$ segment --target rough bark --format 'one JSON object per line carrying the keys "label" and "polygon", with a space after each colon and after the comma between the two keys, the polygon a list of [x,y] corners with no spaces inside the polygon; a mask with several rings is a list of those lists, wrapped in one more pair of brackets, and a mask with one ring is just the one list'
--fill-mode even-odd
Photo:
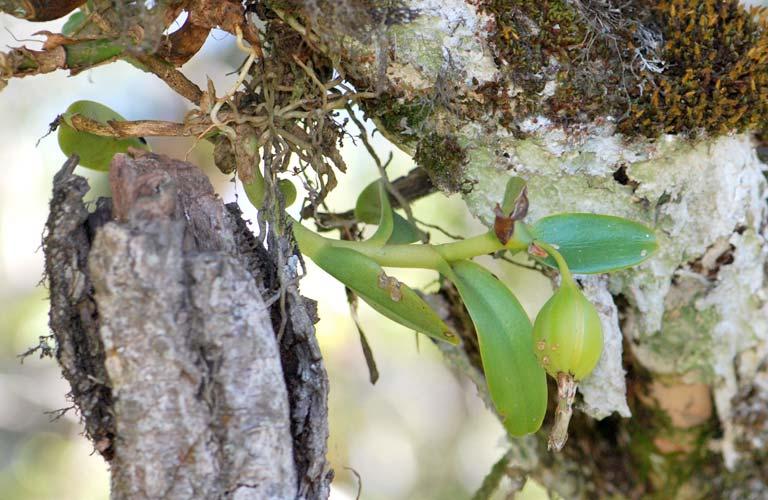
{"label": "rough bark", "polygon": [[[72,174],[73,162],[69,162],[56,177],[45,245],[47,270],[51,288],[51,326],[57,338],[57,356],[72,387],[71,397],[83,415],[89,436],[112,468],[112,498],[319,498],[327,496],[329,476],[325,459],[327,381],[315,342],[311,314],[294,286],[287,301],[283,347],[279,346],[273,322],[282,323],[281,310],[265,305],[265,294],[274,290],[266,269],[280,270],[275,261],[253,238],[234,209],[228,210],[216,195],[206,177],[193,165],[150,154],[134,158],[122,155],[115,158],[110,177],[114,204],[101,200],[95,213],[90,215],[81,201],[88,184]],[[311,374],[312,383],[291,381],[291,377]]]}

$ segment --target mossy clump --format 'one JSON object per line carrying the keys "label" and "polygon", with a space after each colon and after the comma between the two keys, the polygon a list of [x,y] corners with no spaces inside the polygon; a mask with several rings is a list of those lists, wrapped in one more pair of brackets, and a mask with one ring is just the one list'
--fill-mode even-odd
{"label": "mossy clump", "polygon": [[628,117],[620,123],[619,130],[625,133],[655,136],[661,133],[695,132],[702,130],[715,134],[721,134],[748,129],[764,130],[768,124],[768,33],[765,10],[745,9],[737,0],[664,0],[656,3],[653,14],[662,30],[665,43],[661,55],[665,63],[663,71],[643,80],[634,93]]}
{"label": "mossy clump", "polygon": [[[495,28],[490,38],[494,51],[496,62],[502,70],[504,81],[499,82],[503,87],[510,83],[522,91],[512,96],[506,95],[499,96],[495,88],[487,87],[477,90],[484,94],[492,106],[502,109],[504,121],[511,122],[517,118],[541,112],[542,104],[539,94],[544,90],[547,82],[553,78],[568,61],[576,58],[578,49],[585,38],[586,26],[579,24],[579,13],[565,0],[486,0],[479,5],[482,10],[495,18]],[[553,65],[553,58],[559,62]],[[501,97],[504,103],[497,102]]]}
{"label": "mossy clump", "polygon": [[545,71],[550,64],[550,57],[554,56],[561,60],[573,48],[577,48],[584,40],[586,27],[578,23],[578,13],[564,0],[490,0],[482,3],[481,8],[495,17],[496,28],[491,38],[495,51],[497,62],[504,66],[513,82],[524,89],[527,93],[537,93],[543,90],[547,80]]}
{"label": "mossy clump", "polygon": [[414,158],[417,164],[426,170],[434,185],[443,192],[466,192],[469,188],[464,180],[463,170],[467,160],[467,155],[465,150],[459,143],[456,137],[452,135],[442,135],[434,132],[425,136],[419,143]]}
{"label": "mossy clump", "polygon": [[[494,17],[494,31],[491,35],[492,46],[503,76],[498,85],[509,85],[522,90],[510,98],[504,111],[506,123],[518,123],[528,116],[543,115],[561,125],[587,123],[602,117],[614,117],[622,134],[654,137],[663,134],[694,134],[704,131],[717,135],[735,131],[768,129],[768,24],[764,10],[744,8],[737,0],[631,0],[615,8],[597,1],[567,2],[563,0],[483,0],[480,9]],[[488,99],[496,107],[493,94]],[[550,92],[545,88],[551,82]]]}
{"label": "mossy clump", "polygon": [[362,105],[367,117],[377,119],[385,130],[390,133],[397,134],[401,141],[407,144],[413,143],[416,137],[423,131],[424,123],[431,115],[434,109],[434,104],[427,99],[417,97],[409,99],[385,94],[374,100],[364,101]]}

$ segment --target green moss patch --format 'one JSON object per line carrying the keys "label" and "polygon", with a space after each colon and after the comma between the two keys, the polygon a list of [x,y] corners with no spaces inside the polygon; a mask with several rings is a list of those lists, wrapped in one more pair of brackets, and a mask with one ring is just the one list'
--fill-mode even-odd
{"label": "green moss patch", "polygon": [[511,85],[520,91],[511,96],[493,92],[486,96],[495,108],[501,107],[493,99],[504,98],[505,123],[517,122],[528,116],[541,114],[562,125],[590,122],[600,117],[614,116],[622,133],[652,137],[662,134],[697,133],[704,131],[715,134],[747,130],[765,130],[768,123],[768,25],[764,11],[744,8],[737,0],[631,0],[619,8],[609,9],[600,2],[585,1],[573,3],[562,0],[486,0],[480,3],[480,9],[493,16],[495,21],[490,40],[503,75],[499,85]]}

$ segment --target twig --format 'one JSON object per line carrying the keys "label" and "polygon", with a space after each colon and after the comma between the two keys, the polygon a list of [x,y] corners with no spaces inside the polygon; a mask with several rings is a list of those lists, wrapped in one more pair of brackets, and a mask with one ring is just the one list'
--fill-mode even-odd
{"label": "twig", "polygon": [[513,260],[505,255],[506,250],[493,254],[493,258],[501,260],[518,267],[533,271],[543,272],[543,268],[537,264],[531,265],[527,265]]}
{"label": "twig", "polygon": [[[408,201],[413,201],[434,193],[436,190],[429,177],[424,169],[417,167],[405,175],[391,182],[400,194]],[[341,213],[317,212],[314,216],[318,226],[318,230],[322,232],[329,231],[342,227],[347,227],[356,224],[354,210],[349,210]],[[302,209],[302,217],[307,218],[313,215]],[[397,200],[391,200],[393,208],[399,208],[400,206]]]}
{"label": "twig", "polygon": [[154,136],[195,136],[208,126],[204,123],[193,123],[189,124],[156,120],[148,120],[126,121],[111,120],[105,123],[100,122],[79,114],[75,114],[68,120],[75,130],[101,136],[119,138]]}
{"label": "twig", "polygon": [[134,53],[125,59],[133,58],[140,63],[140,68],[148,71],[154,74],[162,80],[173,90],[180,95],[199,106],[203,95],[203,91],[170,63],[155,55],[149,55],[138,53]]}
{"label": "twig", "polygon": [[[373,159],[380,173],[381,179],[389,193],[393,196],[400,206],[405,212],[408,220],[416,227],[416,222],[409,204],[405,198],[393,185],[388,179],[386,172],[386,168],[392,160],[392,156],[391,152],[386,164],[382,164],[381,160],[375,150],[369,142],[367,132],[363,123],[357,117],[351,107],[347,104],[346,109],[351,119],[358,128],[360,132],[359,136],[369,154]],[[425,240],[426,236],[422,231],[422,240]]]}
{"label": "twig", "polygon": [[458,240],[464,239],[464,237],[460,235],[451,234],[440,226],[438,225],[427,223],[421,220],[414,217],[414,221],[423,226],[429,228],[434,229],[440,232],[451,239]]}
{"label": "twig", "polygon": [[498,487],[501,481],[506,474],[506,470],[511,458],[510,452],[507,452],[494,464],[489,472],[483,480],[482,484],[472,497],[472,500],[489,500],[491,497]]}

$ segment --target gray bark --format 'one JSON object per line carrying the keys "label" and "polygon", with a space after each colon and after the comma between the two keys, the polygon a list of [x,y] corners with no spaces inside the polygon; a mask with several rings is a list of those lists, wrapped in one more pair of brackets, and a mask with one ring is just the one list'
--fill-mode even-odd
{"label": "gray bark", "polygon": [[[156,155],[132,156],[116,156],[110,175],[114,203],[102,199],[95,215],[89,215],[80,198],[88,188],[84,180],[71,174],[71,162],[57,175],[45,246],[52,301],[51,326],[57,338],[59,362],[72,386],[72,399],[81,410],[89,436],[112,468],[112,498],[319,498],[327,496],[329,476],[325,459],[327,383],[307,306],[293,285],[284,309],[269,308],[264,299],[275,292],[264,269],[278,270],[268,253],[250,235],[236,210],[228,210],[215,194],[205,175],[192,165]],[[281,311],[288,313],[281,352],[273,322],[282,323]],[[312,383],[291,381],[290,376],[312,375]]]}

